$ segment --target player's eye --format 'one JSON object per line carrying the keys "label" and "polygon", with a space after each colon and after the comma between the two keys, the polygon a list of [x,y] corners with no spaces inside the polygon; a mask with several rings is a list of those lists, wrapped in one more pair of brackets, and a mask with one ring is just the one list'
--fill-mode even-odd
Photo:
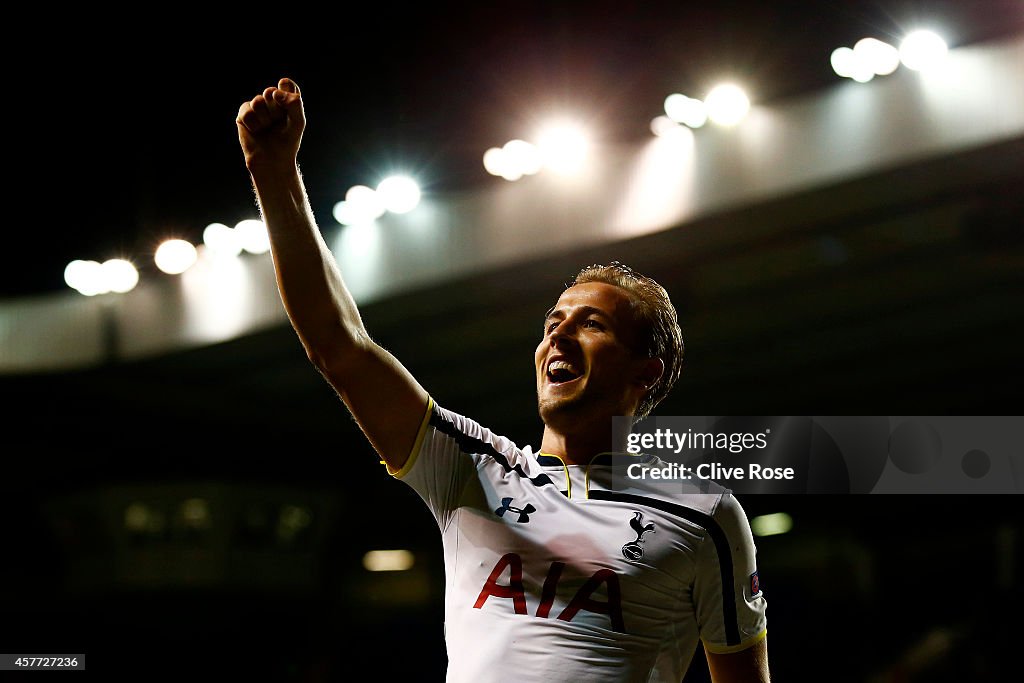
{"label": "player's eye", "polygon": [[598,321],[592,319],[584,320],[583,326],[600,330],[604,330],[604,326]]}
{"label": "player's eye", "polygon": [[549,334],[557,327],[558,323],[557,321],[553,321],[546,324],[545,329],[545,334]]}

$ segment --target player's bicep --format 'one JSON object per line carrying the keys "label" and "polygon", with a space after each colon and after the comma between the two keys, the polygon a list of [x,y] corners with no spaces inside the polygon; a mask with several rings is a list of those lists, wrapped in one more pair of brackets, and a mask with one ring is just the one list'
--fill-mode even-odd
{"label": "player's bicep", "polygon": [[391,471],[401,470],[409,457],[422,423],[428,403],[428,394],[408,370],[388,351],[372,341],[367,341],[341,361],[322,368],[321,372],[343,400],[370,442]]}

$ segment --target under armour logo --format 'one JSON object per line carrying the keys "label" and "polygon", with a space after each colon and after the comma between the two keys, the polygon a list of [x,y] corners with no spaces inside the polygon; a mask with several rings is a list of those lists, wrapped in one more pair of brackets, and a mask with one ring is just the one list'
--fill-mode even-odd
{"label": "under armour logo", "polygon": [[653,533],[656,531],[653,523],[642,525],[643,514],[635,511],[633,519],[629,523],[631,527],[637,535],[636,539],[625,544],[622,548],[622,553],[627,560],[636,561],[643,557],[643,548],[641,544],[644,542],[643,537],[644,533]]}
{"label": "under armour logo", "polygon": [[494,511],[500,518],[507,512],[513,512],[518,513],[517,523],[529,523],[529,514],[535,512],[536,508],[531,504],[527,504],[522,508],[513,507],[511,504],[514,499],[511,497],[506,497],[502,499],[502,506]]}

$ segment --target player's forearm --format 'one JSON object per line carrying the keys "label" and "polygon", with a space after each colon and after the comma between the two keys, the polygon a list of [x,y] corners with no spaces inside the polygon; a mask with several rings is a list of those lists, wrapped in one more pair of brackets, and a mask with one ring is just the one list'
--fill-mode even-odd
{"label": "player's forearm", "polygon": [[263,217],[268,230],[278,286],[286,311],[310,358],[319,365],[327,363],[330,356],[353,350],[367,338],[357,307],[317,226],[297,166],[280,170],[252,170],[252,178]]}
{"label": "player's forearm", "polygon": [[752,646],[739,652],[727,654],[715,654],[706,652],[712,683],[770,683],[770,677],[767,653],[767,640],[763,638]]}

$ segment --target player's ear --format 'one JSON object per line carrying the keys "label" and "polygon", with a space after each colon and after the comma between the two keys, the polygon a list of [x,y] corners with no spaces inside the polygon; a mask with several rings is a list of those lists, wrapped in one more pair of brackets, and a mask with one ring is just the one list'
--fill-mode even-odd
{"label": "player's ear", "polygon": [[635,379],[636,383],[648,389],[656,384],[664,373],[665,367],[664,361],[658,357],[644,359]]}

